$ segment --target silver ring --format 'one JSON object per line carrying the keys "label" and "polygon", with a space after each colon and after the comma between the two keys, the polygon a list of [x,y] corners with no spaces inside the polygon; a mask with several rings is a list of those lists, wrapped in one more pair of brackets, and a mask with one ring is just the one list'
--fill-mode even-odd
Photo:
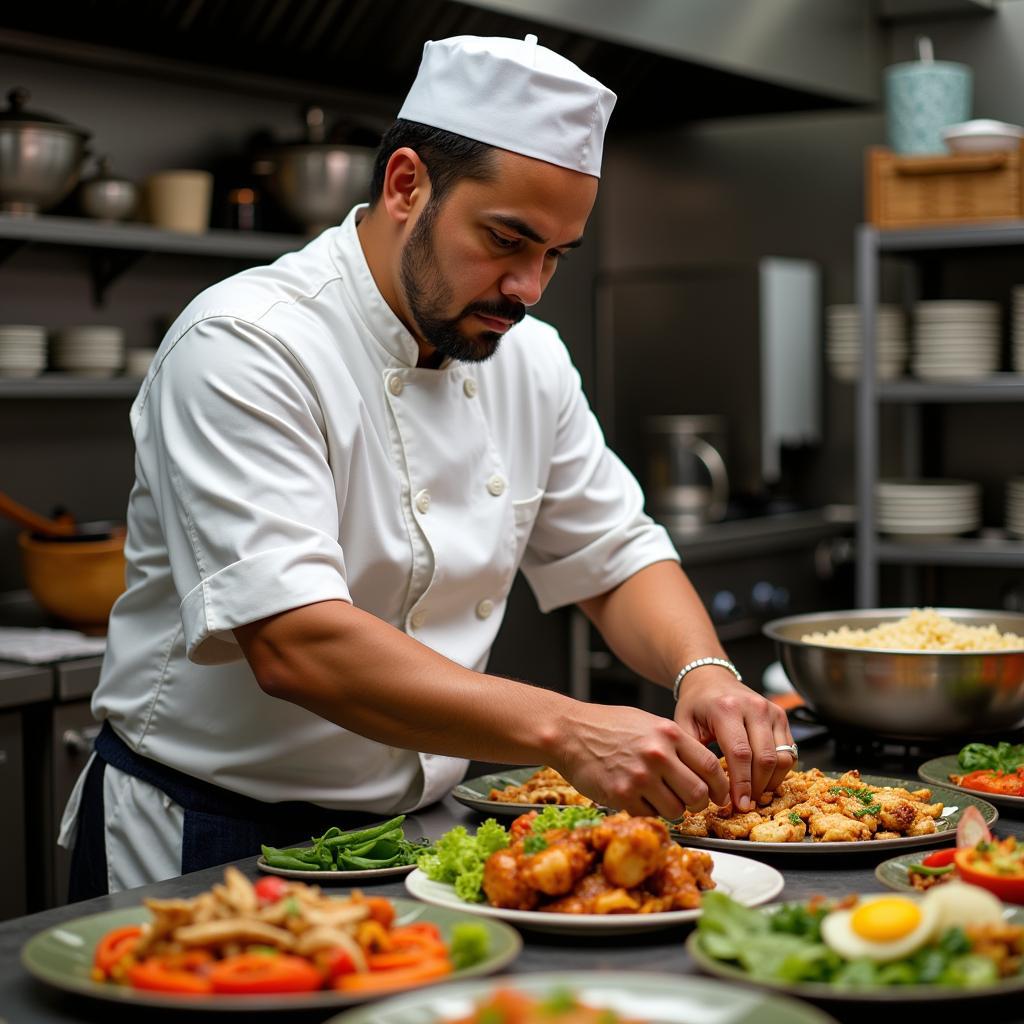
{"label": "silver ring", "polygon": [[796,761],[798,758],[798,750],[797,745],[795,743],[789,744],[777,745],[775,748],[776,752],[789,752]]}

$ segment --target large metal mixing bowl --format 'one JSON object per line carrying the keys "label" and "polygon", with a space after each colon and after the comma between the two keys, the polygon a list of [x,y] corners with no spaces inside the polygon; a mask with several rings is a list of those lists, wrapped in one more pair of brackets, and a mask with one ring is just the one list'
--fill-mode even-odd
{"label": "large metal mixing bowl", "polygon": [[268,182],[274,195],[290,215],[313,234],[340,223],[353,206],[368,198],[375,151],[365,147],[325,144],[282,145],[269,156],[275,167]]}
{"label": "large metal mixing bowl", "polygon": [[[762,629],[775,643],[784,670],[798,693],[824,721],[845,731],[860,730],[872,735],[911,740],[977,736],[1010,729],[1024,722],[1024,649],[990,652],[927,652],[842,648],[803,642],[803,635],[846,627],[865,629],[908,616],[910,608],[881,608],[792,616],[768,622]],[[1024,636],[1024,613],[942,608],[937,610],[958,623],[977,626],[993,624],[1000,630]]]}
{"label": "large metal mixing bowl", "polygon": [[10,106],[8,110],[0,113],[0,210],[31,214],[54,205],[67,195],[77,182],[86,152],[85,144],[89,133],[66,122],[23,109],[29,95],[24,89],[13,89],[8,95]]}

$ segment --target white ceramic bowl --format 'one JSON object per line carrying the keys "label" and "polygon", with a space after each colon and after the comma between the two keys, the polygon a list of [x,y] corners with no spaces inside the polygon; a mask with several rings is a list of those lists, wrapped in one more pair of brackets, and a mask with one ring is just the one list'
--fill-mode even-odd
{"label": "white ceramic bowl", "polygon": [[977,119],[947,126],[942,132],[943,139],[948,149],[954,153],[972,153],[1015,150],[1019,147],[1024,134],[1024,130],[1019,126],[990,119]]}

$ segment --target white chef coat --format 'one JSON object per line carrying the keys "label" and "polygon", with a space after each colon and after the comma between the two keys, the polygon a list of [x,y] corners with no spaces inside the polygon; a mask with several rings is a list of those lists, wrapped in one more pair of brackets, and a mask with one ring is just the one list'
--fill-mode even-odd
{"label": "white chef coat", "polygon": [[417,370],[418,346],[375,286],[357,235],[358,206],[343,223],[271,265],[245,271],[199,294],[169,329],[131,411],[137,473],[128,508],[127,587],[110,617],[107,653],[92,708],[138,753],[203,780],[264,801],[306,800],[332,808],[388,813],[414,809],[441,797],[465,772],[464,760],[398,749],[361,737],[260,689],[231,632],[235,627],[312,602],[334,599],[352,602],[465,667],[484,670],[517,568],[521,566],[544,611],[603,593],[652,562],[678,558],[665,532],[645,515],[637,481],[607,447],[556,330],[530,316],[507,333],[491,361]]}

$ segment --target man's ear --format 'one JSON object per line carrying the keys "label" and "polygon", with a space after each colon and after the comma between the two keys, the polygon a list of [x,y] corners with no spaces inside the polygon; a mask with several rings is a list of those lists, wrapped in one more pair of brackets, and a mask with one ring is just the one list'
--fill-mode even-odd
{"label": "man's ear", "polygon": [[430,191],[429,177],[426,166],[415,151],[407,146],[394,151],[388,161],[384,177],[381,199],[390,217],[398,224],[406,223],[411,215],[429,199]]}

